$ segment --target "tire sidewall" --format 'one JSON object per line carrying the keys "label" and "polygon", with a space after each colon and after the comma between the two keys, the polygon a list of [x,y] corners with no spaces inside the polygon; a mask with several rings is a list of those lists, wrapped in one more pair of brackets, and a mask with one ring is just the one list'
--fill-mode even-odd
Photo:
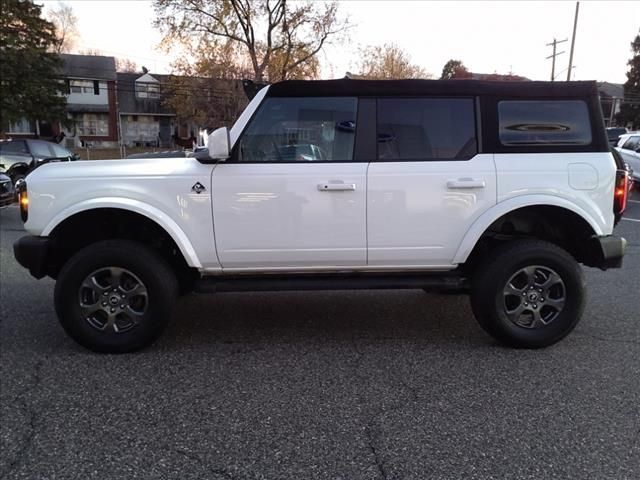
{"label": "tire sidewall", "polygon": [[[60,322],[67,333],[80,344],[94,351],[117,353],[128,352],[140,349],[154,341],[164,329],[170,317],[175,295],[175,285],[167,285],[166,274],[162,259],[136,245],[135,249],[120,248],[106,244],[87,247],[72,258],[62,270],[57,280],[55,290],[55,305]],[[82,315],[79,303],[79,292],[81,283],[92,273],[105,267],[117,267],[125,269],[137,276],[147,289],[147,310],[138,324],[129,331],[118,333],[111,331],[101,331],[90,325]]]}
{"label": "tire sidewall", "polygon": [[[531,248],[529,253],[518,257],[507,253],[497,256],[494,260],[499,263],[492,266],[481,279],[482,284],[476,287],[491,301],[484,302],[476,298],[474,311],[478,311],[480,323],[491,334],[503,342],[516,347],[533,348],[545,347],[557,342],[573,330],[581,318],[586,296],[584,278],[580,266],[568,254],[563,255],[551,249]],[[560,276],[564,284],[566,301],[564,307],[557,317],[547,326],[531,329],[517,325],[507,317],[504,306],[503,289],[509,279],[519,270],[528,266],[539,266],[551,268]],[[501,262],[502,268],[497,267]]]}

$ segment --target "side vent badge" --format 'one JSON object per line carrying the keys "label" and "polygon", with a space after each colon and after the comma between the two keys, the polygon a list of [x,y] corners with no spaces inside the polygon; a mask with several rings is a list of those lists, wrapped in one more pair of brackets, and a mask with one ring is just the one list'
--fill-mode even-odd
{"label": "side vent badge", "polygon": [[199,181],[192,186],[191,190],[198,194],[199,194],[206,190],[206,189]]}

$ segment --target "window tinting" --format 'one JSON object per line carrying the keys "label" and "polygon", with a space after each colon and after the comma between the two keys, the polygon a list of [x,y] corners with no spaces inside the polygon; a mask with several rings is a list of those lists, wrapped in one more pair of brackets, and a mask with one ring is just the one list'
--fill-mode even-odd
{"label": "window tinting", "polygon": [[588,108],[585,102],[580,100],[530,100],[528,101],[502,101],[498,102],[499,124],[499,134],[500,142],[506,146],[539,145],[589,145],[592,140]]}
{"label": "window tinting", "polygon": [[357,107],[357,99],[352,97],[282,98],[266,98],[242,136],[237,154],[237,160],[243,162],[298,162],[321,161],[351,161],[353,156]]}
{"label": "window tinting", "polygon": [[52,151],[47,143],[42,141],[30,141],[30,145],[32,153],[35,157],[42,158],[49,158],[54,156]]}
{"label": "window tinting", "polygon": [[0,143],[0,152],[4,154],[29,154],[25,141],[10,141],[8,142],[4,142]]}
{"label": "window tinting", "polygon": [[72,156],[71,152],[57,144],[51,144],[50,146],[53,150],[55,157],[63,158]]}
{"label": "window tinting", "polygon": [[640,145],[640,136],[632,136],[627,139],[627,140],[622,146],[621,148],[627,150],[635,151]]}
{"label": "window tinting", "polygon": [[383,161],[404,160],[462,160],[472,158],[477,152],[475,125],[474,100],[467,98],[450,99],[444,98],[416,98],[411,99],[378,99],[377,119],[378,159]]}

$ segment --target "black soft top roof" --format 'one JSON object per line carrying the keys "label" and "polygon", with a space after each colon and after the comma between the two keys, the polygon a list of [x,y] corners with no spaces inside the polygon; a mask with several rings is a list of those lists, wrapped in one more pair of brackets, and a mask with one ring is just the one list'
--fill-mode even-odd
{"label": "black soft top roof", "polygon": [[551,82],[537,81],[514,82],[510,81],[448,80],[418,80],[414,79],[396,80],[359,80],[346,78],[334,80],[316,80],[312,81],[296,80],[284,81],[271,85],[266,96],[279,97],[316,96],[409,96],[432,95],[463,95],[474,96],[479,95],[521,97],[582,97],[598,95],[596,81]]}

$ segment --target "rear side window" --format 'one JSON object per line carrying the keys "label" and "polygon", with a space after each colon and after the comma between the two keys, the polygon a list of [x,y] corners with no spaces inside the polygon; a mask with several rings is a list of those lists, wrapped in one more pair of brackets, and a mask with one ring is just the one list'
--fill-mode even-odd
{"label": "rear side window", "polygon": [[265,100],[241,137],[236,155],[237,162],[266,162],[271,163],[286,162],[341,161],[352,161],[354,149],[357,108],[357,99],[353,97],[298,97],[294,98],[274,97]]}
{"label": "rear side window", "polygon": [[7,154],[28,154],[28,150],[24,141],[12,141],[8,142],[4,142],[0,143],[0,153]]}
{"label": "rear side window", "polygon": [[498,102],[499,130],[499,138],[502,145],[509,146],[533,146],[556,145],[560,146],[587,145],[591,144],[592,139],[590,119],[587,104],[580,100],[511,100]]}
{"label": "rear side window", "polygon": [[468,160],[477,153],[474,100],[469,98],[406,98],[404,99],[378,99],[377,104],[377,123],[378,157],[379,161],[426,160]]}

